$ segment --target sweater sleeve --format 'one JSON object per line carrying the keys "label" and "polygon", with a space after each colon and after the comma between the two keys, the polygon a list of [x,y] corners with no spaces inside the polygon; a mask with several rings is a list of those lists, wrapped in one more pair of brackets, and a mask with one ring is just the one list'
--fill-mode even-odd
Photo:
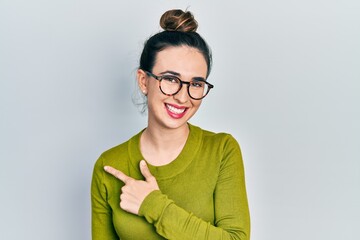
{"label": "sweater sleeve", "polygon": [[113,226],[112,217],[112,211],[107,201],[107,190],[103,181],[103,177],[104,172],[103,167],[103,160],[101,156],[96,163],[94,169],[92,178],[91,189],[91,197],[92,219],[92,240],[97,240],[120,239],[117,235]]}
{"label": "sweater sleeve", "polygon": [[230,136],[230,140],[224,145],[224,154],[220,165],[220,169],[214,194],[214,201],[215,221],[214,225],[199,218],[175,204],[172,200],[158,190],[151,193],[146,197],[139,210],[139,215],[144,216],[147,221],[155,226],[157,233],[168,239],[193,239],[206,240],[204,239],[220,240],[233,239],[246,240],[250,239],[250,219],[246,191],[245,185],[244,170],[240,149],[237,141]]}

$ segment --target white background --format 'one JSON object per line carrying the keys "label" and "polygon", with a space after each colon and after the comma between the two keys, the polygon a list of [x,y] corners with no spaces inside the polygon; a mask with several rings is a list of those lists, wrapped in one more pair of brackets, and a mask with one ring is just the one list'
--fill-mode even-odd
{"label": "white background", "polygon": [[146,116],[142,116],[130,100],[135,91],[135,73],[143,43],[149,36],[159,31],[158,21],[164,11],[171,8],[190,8],[200,25],[198,30],[213,49],[214,65],[209,80],[215,87],[191,122],[205,129],[229,132],[239,141],[243,152],[252,222],[252,240],[301,240],[305,239],[344,240],[360,239],[360,111],[360,1],[354,0],[341,1],[331,0],[186,1],[56,0],[0,0],[0,192],[0,239],[59,239],[90,239],[90,184],[93,165],[102,152],[126,140],[146,126]]}

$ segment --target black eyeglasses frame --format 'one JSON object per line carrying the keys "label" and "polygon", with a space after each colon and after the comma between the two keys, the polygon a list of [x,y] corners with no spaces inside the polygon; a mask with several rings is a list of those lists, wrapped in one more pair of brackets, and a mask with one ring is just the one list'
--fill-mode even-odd
{"label": "black eyeglasses frame", "polygon": [[187,90],[189,97],[195,100],[200,100],[206,97],[211,89],[214,88],[214,85],[204,80],[196,80],[196,82],[202,82],[208,85],[207,92],[200,98],[194,98],[190,93],[190,85],[192,82],[183,81],[179,78],[176,76],[171,75],[171,77],[175,78],[179,81],[180,85],[179,89],[174,93],[172,94],[168,94],[163,91],[161,87],[161,80],[162,82],[163,78],[169,76],[167,75],[158,76],[148,71],[143,70],[147,75],[159,81],[159,86],[160,90],[164,95],[169,96],[173,96],[177,94],[182,88],[183,84],[186,84],[187,86]]}

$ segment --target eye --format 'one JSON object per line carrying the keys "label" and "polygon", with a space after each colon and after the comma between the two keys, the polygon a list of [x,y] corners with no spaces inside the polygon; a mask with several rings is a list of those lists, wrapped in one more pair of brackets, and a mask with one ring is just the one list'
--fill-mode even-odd
{"label": "eye", "polygon": [[162,76],[162,80],[167,82],[168,83],[179,83],[179,79],[177,77],[173,76],[169,76],[165,75],[167,76]]}
{"label": "eye", "polygon": [[195,82],[191,82],[191,87],[196,88],[203,88],[205,83],[204,83],[200,81],[193,81]]}

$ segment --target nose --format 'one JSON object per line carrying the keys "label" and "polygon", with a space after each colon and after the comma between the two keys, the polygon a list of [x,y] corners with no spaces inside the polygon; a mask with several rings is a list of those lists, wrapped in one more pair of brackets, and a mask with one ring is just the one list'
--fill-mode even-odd
{"label": "nose", "polygon": [[187,90],[187,85],[185,84],[183,84],[179,92],[173,96],[175,100],[176,99],[179,103],[185,103],[189,100],[189,96]]}

